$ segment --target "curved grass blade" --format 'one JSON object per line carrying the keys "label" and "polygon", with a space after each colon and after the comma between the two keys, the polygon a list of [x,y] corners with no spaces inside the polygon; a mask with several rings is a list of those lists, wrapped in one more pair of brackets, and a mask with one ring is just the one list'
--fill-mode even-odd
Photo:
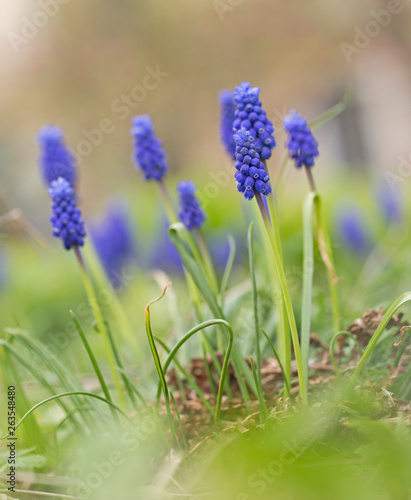
{"label": "curved grass blade", "polygon": [[173,360],[180,347],[196,333],[210,326],[220,324],[226,327],[229,333],[229,340],[225,355],[221,373],[217,398],[215,414],[215,421],[219,421],[223,393],[224,383],[228,368],[234,338],[231,326],[227,321],[219,319],[213,319],[196,326],[187,333],[172,349],[164,365],[164,373],[165,373]]}
{"label": "curved grass blade", "polygon": [[326,111],[321,115],[309,122],[309,126],[314,129],[326,123],[336,117],[340,114],[345,111],[351,102],[353,97],[353,89],[351,85],[346,87],[345,93],[342,100],[338,103]]}
{"label": "curved grass blade", "polygon": [[[82,391],[73,391],[52,396],[38,403],[31,408],[20,420],[15,427],[16,430],[30,414],[38,408],[49,402],[65,397],[72,396],[85,396],[97,399],[104,402],[121,414],[129,423],[130,421],[126,414],[117,406],[113,403],[102,397],[88,392]],[[0,441],[6,439],[9,435],[9,433],[0,437]]]}
{"label": "curved grass blade", "polygon": [[402,305],[411,300],[411,292],[406,292],[399,297],[390,307],[385,314],[380,324],[375,332],[371,338],[366,348],[363,353],[361,358],[350,380],[352,384],[356,380],[375,347],[379,339],[384,331],[390,320],[395,313]]}

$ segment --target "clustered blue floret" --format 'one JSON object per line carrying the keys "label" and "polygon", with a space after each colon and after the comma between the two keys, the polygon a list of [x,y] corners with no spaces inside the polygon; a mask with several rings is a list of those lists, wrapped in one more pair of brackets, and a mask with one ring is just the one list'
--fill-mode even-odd
{"label": "clustered blue floret", "polygon": [[195,184],[191,181],[182,181],[178,183],[177,191],[178,190],[180,205],[179,217],[187,229],[191,230],[202,226],[206,218],[205,214],[201,207],[199,202],[195,195],[197,190]]}
{"label": "clustered blue floret", "polygon": [[83,246],[86,233],[80,210],[76,206],[76,199],[74,189],[66,179],[60,177],[56,180],[52,181],[48,193],[52,199],[52,214],[50,218],[54,237],[61,238],[66,249],[68,250],[74,246]]}
{"label": "clustered blue floret", "polygon": [[221,118],[220,129],[220,135],[221,141],[230,157],[235,158],[235,148],[236,148],[233,136],[233,125],[235,118],[235,109],[234,96],[232,90],[224,90],[219,93],[220,111]]}
{"label": "clustered blue floret", "polygon": [[301,115],[294,110],[291,110],[290,114],[284,118],[284,130],[289,133],[289,138],[286,144],[290,157],[294,159],[296,167],[302,167],[304,164],[307,168],[314,166],[315,158],[319,155],[318,144],[311,131],[311,130],[306,121]]}
{"label": "clustered blue floret", "polygon": [[234,94],[234,99],[236,107],[233,129],[236,132],[243,128],[248,131],[250,135],[250,139],[256,152],[258,152],[263,160],[271,158],[271,151],[276,145],[274,137],[274,128],[272,122],[266,117],[266,111],[262,108],[262,104],[259,98],[260,88],[256,87],[252,88],[250,83],[242,82],[239,87],[235,87]]}
{"label": "clustered blue floret", "polygon": [[151,118],[147,115],[135,116],[132,120],[132,127],[130,132],[134,139],[134,158],[136,165],[140,167],[146,180],[153,179],[159,181],[163,178],[168,169],[168,165],[166,155],[162,143],[155,134],[154,127]]}
{"label": "clustered blue floret", "polygon": [[43,179],[46,184],[50,186],[51,182],[61,177],[67,180],[70,185],[74,186],[76,181],[77,173],[76,171],[75,160],[64,142],[63,131],[59,126],[47,125],[41,129],[38,135],[38,139],[41,149],[39,161]]}
{"label": "clustered blue floret", "polygon": [[261,194],[268,195],[272,192],[269,184],[270,180],[269,176],[264,167],[264,163],[260,160],[260,154],[255,150],[254,143],[251,139],[250,133],[247,130],[241,129],[233,136],[236,144],[236,159],[235,168],[236,168],[235,177],[238,191],[243,193],[246,200],[251,200],[254,196],[256,191]]}
{"label": "clustered blue floret", "polygon": [[117,289],[124,285],[123,274],[123,268],[136,257],[134,237],[127,208],[122,202],[116,200],[109,203],[103,216],[99,221],[91,224],[90,228],[90,232],[93,243],[100,260],[113,287]]}

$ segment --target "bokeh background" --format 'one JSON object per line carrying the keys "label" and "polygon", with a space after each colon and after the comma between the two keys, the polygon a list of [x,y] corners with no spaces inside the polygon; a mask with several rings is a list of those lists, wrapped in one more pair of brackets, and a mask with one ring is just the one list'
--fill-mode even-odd
{"label": "bokeh background", "polygon": [[[314,171],[319,188],[330,206],[330,223],[337,234],[338,212],[353,208],[353,217],[364,232],[342,256],[353,276],[365,269],[384,271],[387,262],[378,254],[370,261],[364,256],[361,239],[372,249],[388,230],[377,189],[394,185],[407,193],[411,168],[407,168],[411,147],[411,1],[340,0],[136,0],[80,2],[76,0],[13,1],[0,0],[0,56],[2,63],[0,86],[0,203],[2,212],[18,207],[55,250],[52,257],[11,223],[2,233],[2,261],[6,274],[13,274],[14,284],[25,296],[25,309],[33,320],[50,329],[61,310],[67,310],[71,295],[61,290],[61,282],[73,283],[73,296],[82,286],[60,266],[63,261],[70,270],[74,264],[49,235],[49,200],[38,172],[36,134],[43,125],[50,123],[64,127],[66,141],[79,156],[81,206],[87,221],[100,213],[108,197],[118,195],[130,204],[141,255],[162,246],[155,234],[165,228],[155,186],[143,182],[131,161],[130,119],[135,114],[150,113],[168,154],[170,166],[168,181],[171,191],[179,179],[194,178],[202,194],[221,172],[227,172],[228,158],[219,141],[218,91],[246,81],[260,87],[263,104],[275,126],[278,146],[269,164],[273,172],[278,171],[283,160],[285,139],[281,124],[283,116],[294,107],[311,121],[341,100],[348,87],[353,92],[348,110],[316,130],[322,153]],[[206,230],[224,234],[230,231],[245,235],[244,204],[232,181],[214,195],[207,205],[208,219]],[[301,197],[306,191],[306,180],[299,170],[292,169],[285,196],[284,233],[296,246],[300,245],[292,236],[301,229]],[[41,305],[51,294],[55,300],[63,294],[52,321]],[[396,246],[409,235],[405,221],[389,239]],[[390,284],[386,276],[380,280],[390,288],[390,296],[403,287],[402,278]],[[153,70],[159,75],[156,87],[141,92]],[[36,295],[26,289],[30,280],[36,281]],[[341,234],[334,235],[337,249],[343,244]],[[8,298],[17,309],[19,300],[9,293]],[[397,266],[408,265],[403,255]],[[407,195],[401,197],[404,211]]]}

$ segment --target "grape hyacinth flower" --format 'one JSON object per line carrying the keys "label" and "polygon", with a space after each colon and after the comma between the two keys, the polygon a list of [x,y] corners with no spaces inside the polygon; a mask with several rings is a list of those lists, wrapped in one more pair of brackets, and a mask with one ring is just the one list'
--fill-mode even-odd
{"label": "grape hyacinth flower", "polygon": [[203,224],[206,218],[205,214],[201,207],[199,202],[195,195],[197,189],[193,181],[182,181],[178,183],[177,190],[179,195],[180,207],[179,217],[187,229],[191,230],[195,228],[200,228]]}
{"label": "grape hyacinth flower", "polygon": [[359,255],[365,255],[370,252],[371,247],[369,235],[366,222],[361,211],[357,208],[348,208],[340,211],[337,216],[337,228],[341,242],[353,252]]}
{"label": "grape hyacinth flower", "polygon": [[286,146],[289,152],[290,157],[294,159],[296,167],[301,168],[303,165],[309,168],[314,166],[315,158],[319,155],[318,144],[311,131],[306,120],[298,113],[294,110],[291,110],[290,114],[284,118],[284,128],[289,136]]}
{"label": "grape hyacinth flower", "polygon": [[230,157],[235,158],[235,142],[233,136],[234,134],[233,129],[233,125],[235,118],[235,106],[233,92],[230,90],[224,90],[219,93],[220,110],[220,114],[221,118],[220,123],[220,135],[221,141]]}
{"label": "grape hyacinth flower", "polygon": [[74,189],[66,179],[60,177],[56,180],[52,181],[48,193],[52,199],[52,215],[50,219],[53,231],[53,236],[62,239],[65,248],[68,250],[74,247],[78,247],[83,246],[86,234],[80,210],[76,206],[76,201]]}
{"label": "grape hyacinth flower", "polygon": [[130,132],[134,139],[134,159],[135,163],[142,171],[145,179],[149,180],[153,179],[159,181],[163,178],[168,169],[168,165],[166,155],[162,143],[155,134],[154,127],[151,119],[148,115],[134,116],[132,122],[132,127]]}
{"label": "grape hyacinth flower", "polygon": [[402,193],[398,186],[393,185],[388,183],[383,179],[381,179],[377,187],[377,193],[376,191],[377,200],[382,210],[384,216],[387,223],[394,222],[400,222],[402,218]]}
{"label": "grape hyacinth flower", "polygon": [[240,86],[234,88],[234,99],[236,107],[235,114],[235,119],[233,125],[233,130],[237,132],[242,129],[248,130],[250,136],[250,140],[253,144],[254,150],[261,155],[262,161],[271,158],[271,151],[276,145],[274,137],[274,128],[272,122],[266,117],[266,111],[262,108],[262,104],[259,99],[260,87],[251,88],[250,83],[242,82]]}
{"label": "grape hyacinth flower", "polygon": [[236,145],[236,159],[235,168],[236,168],[235,177],[238,191],[243,193],[245,198],[249,200],[253,199],[256,191],[267,196],[271,193],[271,188],[268,183],[270,179],[268,174],[264,167],[264,163],[260,160],[260,155],[254,148],[255,141],[251,141],[251,137],[248,131],[241,129],[234,137]]}
{"label": "grape hyacinth flower", "polygon": [[123,268],[136,257],[134,239],[128,212],[126,206],[122,203],[115,200],[107,204],[107,207],[103,216],[99,221],[95,222],[90,225],[90,234],[98,256],[107,275],[113,287],[117,289],[124,285],[123,280]]}
{"label": "grape hyacinth flower", "polygon": [[62,129],[56,126],[48,125],[41,129],[37,137],[41,150],[39,162],[43,179],[47,186],[50,186],[52,182],[56,180],[60,177],[66,179],[71,186],[75,186],[77,174],[74,158],[64,142],[63,133]]}

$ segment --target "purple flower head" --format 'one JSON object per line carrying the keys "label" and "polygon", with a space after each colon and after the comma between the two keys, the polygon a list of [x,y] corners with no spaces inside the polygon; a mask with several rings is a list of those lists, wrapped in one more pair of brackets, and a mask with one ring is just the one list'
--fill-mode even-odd
{"label": "purple flower head", "polygon": [[381,208],[384,216],[387,222],[400,222],[402,219],[402,193],[398,186],[390,184],[383,179],[382,178],[377,187],[377,198]]}
{"label": "purple flower head", "polygon": [[155,134],[154,127],[151,119],[148,115],[134,116],[132,122],[132,127],[130,132],[134,139],[134,160],[136,165],[141,169],[146,180],[153,179],[158,181],[162,179],[168,169],[168,165],[166,155],[162,143]]}
{"label": "purple flower head", "polygon": [[68,251],[73,246],[83,246],[86,234],[80,210],[76,206],[76,201],[74,189],[66,179],[60,177],[56,180],[52,181],[48,193],[52,199],[52,214],[50,218],[54,237],[62,238],[64,246]]}
{"label": "purple flower head", "polygon": [[311,131],[305,119],[299,114],[295,110],[291,110],[290,114],[284,118],[284,129],[288,134],[288,140],[286,144],[290,157],[294,159],[296,167],[302,167],[304,164],[307,168],[314,166],[315,158],[319,155],[318,144]]}
{"label": "purple flower head", "polygon": [[41,129],[37,137],[41,149],[39,159],[40,168],[45,185],[50,186],[51,182],[61,177],[67,180],[70,185],[74,186],[76,181],[77,173],[75,165],[75,159],[68,149],[64,142],[63,133],[62,129],[56,126],[48,125]]}
{"label": "purple flower head", "polygon": [[220,135],[221,141],[230,157],[235,158],[235,144],[233,136],[234,132],[233,129],[233,125],[235,118],[235,106],[233,92],[230,90],[223,90],[219,95],[221,121],[220,122]]}
{"label": "purple flower head", "polygon": [[235,119],[233,125],[233,130],[238,132],[241,128],[248,131],[250,135],[250,139],[256,152],[260,154],[261,158],[264,160],[271,158],[271,151],[276,145],[274,137],[274,128],[272,122],[266,117],[266,111],[262,108],[262,104],[259,99],[260,87],[251,88],[250,83],[242,82],[239,87],[235,87],[234,94],[234,99],[236,107],[235,114]]}
{"label": "purple flower head", "polygon": [[178,183],[177,191],[178,190],[180,206],[179,217],[187,229],[191,230],[202,226],[206,218],[205,214],[200,205],[198,200],[195,195],[197,190],[195,184],[190,181],[182,181]]}
{"label": "purple flower head", "polygon": [[250,200],[254,197],[255,191],[268,196],[271,192],[271,188],[268,183],[270,182],[269,176],[264,167],[264,163],[260,159],[260,154],[254,148],[254,141],[250,141],[250,133],[242,128],[234,137],[236,145],[236,159],[235,168],[236,168],[235,177],[238,191],[243,193],[246,200]]}
{"label": "purple flower head", "polygon": [[340,210],[337,216],[337,228],[341,242],[353,252],[359,255],[366,255],[371,249],[370,237],[367,228],[367,224],[360,209],[353,207],[348,209]]}
{"label": "purple flower head", "polygon": [[107,275],[113,287],[117,289],[125,285],[123,277],[124,273],[124,268],[134,260],[136,256],[134,237],[128,210],[125,204],[117,200],[112,200],[107,204],[105,212],[101,218],[90,225],[90,234],[98,256]]}

